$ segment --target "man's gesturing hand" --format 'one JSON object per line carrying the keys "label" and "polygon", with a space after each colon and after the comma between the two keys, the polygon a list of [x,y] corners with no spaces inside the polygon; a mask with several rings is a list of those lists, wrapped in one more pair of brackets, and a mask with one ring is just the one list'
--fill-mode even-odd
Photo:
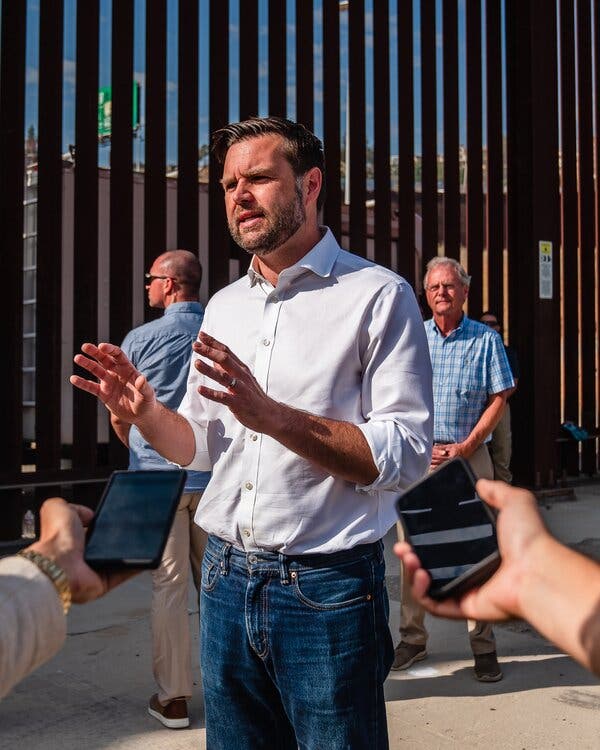
{"label": "man's gesturing hand", "polygon": [[197,388],[200,394],[210,400],[226,405],[241,424],[258,432],[267,432],[266,428],[268,419],[273,417],[278,403],[268,397],[259,385],[249,368],[225,345],[202,331],[193,346],[194,351],[203,358],[212,361],[212,366],[201,359],[197,359],[194,363],[195,369],[227,390],[219,390],[203,386]]}
{"label": "man's gesturing hand", "polygon": [[79,354],[74,357],[75,363],[97,378],[98,383],[76,375],[69,377],[72,385],[97,397],[117,417],[127,423],[136,423],[153,408],[156,402],[154,391],[146,379],[131,363],[119,347],[104,342],[97,346],[86,342],[82,347],[83,355]]}

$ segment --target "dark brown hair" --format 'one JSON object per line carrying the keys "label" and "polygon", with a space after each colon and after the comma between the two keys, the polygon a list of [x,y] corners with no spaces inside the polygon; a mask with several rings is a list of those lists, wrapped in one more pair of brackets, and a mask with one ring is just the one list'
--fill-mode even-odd
{"label": "dark brown hair", "polygon": [[318,209],[322,207],[325,197],[325,176],[323,147],[321,141],[303,125],[280,117],[269,117],[263,118],[253,117],[246,120],[228,125],[214,132],[212,136],[211,148],[218,163],[223,164],[228,150],[234,143],[270,134],[275,134],[281,136],[283,143],[283,151],[296,177],[300,177],[314,167],[318,167],[323,175],[323,182],[317,203]]}

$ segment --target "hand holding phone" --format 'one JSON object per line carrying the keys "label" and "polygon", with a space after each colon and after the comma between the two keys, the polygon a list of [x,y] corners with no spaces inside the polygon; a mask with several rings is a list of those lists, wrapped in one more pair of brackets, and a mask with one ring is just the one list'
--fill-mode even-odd
{"label": "hand holding phone", "polygon": [[116,471],[111,476],[101,499],[94,518],[88,530],[84,558],[88,565],[97,570],[111,570],[155,568],[159,565],[185,483],[186,470],[168,470]]}
{"label": "hand holding phone", "polygon": [[468,464],[461,457],[448,462],[409,488],[397,501],[397,510],[409,542],[432,580],[427,593],[431,598],[440,599],[458,596],[489,578],[499,566],[500,561],[493,513],[478,496],[475,489],[475,478]]}

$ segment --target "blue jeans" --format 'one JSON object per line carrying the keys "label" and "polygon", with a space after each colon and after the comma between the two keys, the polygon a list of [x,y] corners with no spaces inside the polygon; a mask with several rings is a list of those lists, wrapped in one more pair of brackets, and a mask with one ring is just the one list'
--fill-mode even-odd
{"label": "blue jeans", "polygon": [[257,750],[297,750],[377,750],[388,746],[383,684],[393,660],[393,647],[388,625],[389,606],[384,581],[385,567],[381,542],[327,555],[287,556],[275,553],[245,553],[211,535],[203,560],[201,595],[201,661],[205,702],[208,750]]}

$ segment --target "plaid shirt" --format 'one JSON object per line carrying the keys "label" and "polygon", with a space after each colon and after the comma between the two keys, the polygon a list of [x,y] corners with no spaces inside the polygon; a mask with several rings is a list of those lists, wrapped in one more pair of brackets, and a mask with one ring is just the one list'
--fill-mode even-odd
{"label": "plaid shirt", "polygon": [[463,316],[458,327],[447,336],[442,335],[433,319],[426,321],[425,326],[433,369],[434,415],[434,441],[442,443],[462,442],[470,433],[480,418],[488,403],[489,396],[513,387],[514,383],[510,367],[500,335],[487,326]]}

